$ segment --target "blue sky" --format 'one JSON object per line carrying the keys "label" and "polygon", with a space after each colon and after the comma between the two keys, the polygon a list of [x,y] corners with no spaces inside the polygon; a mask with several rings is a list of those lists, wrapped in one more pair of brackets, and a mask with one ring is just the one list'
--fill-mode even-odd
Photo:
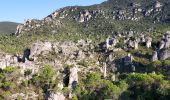
{"label": "blue sky", "polygon": [[30,19],[34,19],[32,18],[41,19],[46,16],[50,14],[54,11],[60,8],[67,6],[71,6],[78,5],[83,6],[95,4],[98,4],[107,0],[1,0],[0,3],[0,21],[8,21],[19,22],[21,23],[25,21],[23,20]]}

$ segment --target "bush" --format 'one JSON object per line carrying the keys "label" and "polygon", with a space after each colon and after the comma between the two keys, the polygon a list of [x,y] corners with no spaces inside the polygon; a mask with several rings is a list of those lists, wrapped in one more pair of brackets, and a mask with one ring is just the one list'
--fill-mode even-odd
{"label": "bush", "polygon": [[136,74],[131,73],[133,74],[129,74],[127,77],[127,81],[129,84],[138,83],[142,84],[142,83],[146,84],[150,84],[153,83],[154,79],[148,75],[146,74],[134,73]]}
{"label": "bush", "polygon": [[163,66],[169,66],[170,64],[170,60],[164,60],[163,62]]}
{"label": "bush", "polygon": [[49,83],[52,79],[55,73],[55,72],[52,66],[48,65],[46,65],[40,73],[39,78],[40,76],[40,80],[46,84],[50,84]]}
{"label": "bush", "polygon": [[83,60],[82,59],[79,63],[78,61],[78,64],[84,66],[84,67],[88,67],[88,65],[89,65],[87,61]]}
{"label": "bush", "polygon": [[78,100],[77,96],[74,95],[72,98],[72,100]]}
{"label": "bush", "polygon": [[68,87],[64,87],[63,90],[65,96],[68,96],[69,94],[69,88]]}
{"label": "bush", "polygon": [[159,67],[162,65],[162,62],[158,60],[156,62],[155,60],[152,64],[154,65],[152,66]]}
{"label": "bush", "polygon": [[1,87],[5,90],[9,90],[14,88],[15,86],[15,84],[11,82],[5,82],[3,83],[2,83]]}
{"label": "bush", "polygon": [[27,69],[24,71],[24,76],[28,76],[31,75],[32,71],[33,70]]}
{"label": "bush", "polygon": [[87,77],[87,83],[91,83],[96,81],[100,81],[101,79],[101,74],[99,73],[92,72],[94,73],[90,73]]}
{"label": "bush", "polygon": [[6,67],[3,71],[6,73],[11,73],[17,70],[17,68],[15,67],[8,66],[10,67]]}

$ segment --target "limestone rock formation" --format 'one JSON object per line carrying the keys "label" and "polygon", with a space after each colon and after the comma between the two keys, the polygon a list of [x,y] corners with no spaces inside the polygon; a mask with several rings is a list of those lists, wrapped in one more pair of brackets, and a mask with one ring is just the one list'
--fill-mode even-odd
{"label": "limestone rock formation", "polygon": [[58,93],[50,92],[48,98],[47,96],[47,100],[65,100],[65,98],[63,94],[62,93]]}
{"label": "limestone rock formation", "polygon": [[157,51],[154,51],[152,55],[151,61],[155,61],[158,60],[158,56]]}
{"label": "limestone rock formation", "polygon": [[18,36],[22,31],[24,25],[23,24],[19,24],[16,29],[15,35]]}
{"label": "limestone rock formation", "polygon": [[76,67],[72,67],[74,68],[70,68],[69,82],[68,87],[70,89],[69,98],[72,98],[72,96],[73,92],[72,94],[73,91],[76,87],[78,83],[78,68]]}
{"label": "limestone rock formation", "polygon": [[159,50],[163,49],[165,46],[165,41],[163,40],[161,40],[159,46]]}
{"label": "limestone rock formation", "polygon": [[51,50],[52,52],[52,43],[48,42],[37,42],[33,44],[31,48],[31,53],[30,57],[34,57],[39,55],[42,54],[43,55],[49,53]]}
{"label": "limestone rock formation", "polygon": [[78,83],[78,68],[76,67],[74,67],[70,69],[69,82],[69,86],[68,86],[71,90],[75,89],[75,88]]}
{"label": "limestone rock formation", "polygon": [[17,62],[17,57],[15,57],[15,56],[3,53],[0,53],[0,68],[3,69],[9,66],[11,66],[15,65],[18,61]]}
{"label": "limestone rock formation", "polygon": [[151,47],[152,43],[152,38],[150,37],[146,37],[146,47],[149,48]]}
{"label": "limestone rock formation", "polygon": [[78,20],[80,23],[88,21],[92,18],[92,16],[88,10],[84,10],[86,11],[80,12],[80,16],[79,16]]}
{"label": "limestone rock formation", "polygon": [[165,60],[170,57],[170,51],[166,49],[162,50],[161,50],[159,54],[159,59],[161,60]]}
{"label": "limestone rock formation", "polygon": [[124,57],[124,65],[126,66],[131,65],[133,60],[133,56],[130,54],[128,54],[128,55]]}
{"label": "limestone rock formation", "polygon": [[109,49],[113,49],[116,45],[118,43],[118,39],[114,38],[110,38],[110,37],[106,39],[106,48]]}

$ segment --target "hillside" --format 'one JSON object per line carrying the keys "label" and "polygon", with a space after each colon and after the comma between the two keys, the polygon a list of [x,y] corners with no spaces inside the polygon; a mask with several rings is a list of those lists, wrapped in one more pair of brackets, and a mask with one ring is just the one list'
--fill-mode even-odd
{"label": "hillside", "polygon": [[10,34],[15,32],[16,28],[19,23],[11,22],[0,22],[0,32],[1,34],[5,33],[6,34]]}
{"label": "hillside", "polygon": [[23,31],[31,33],[31,32],[35,33],[39,33],[40,29],[42,33],[46,33],[46,30],[51,33],[53,32],[60,33],[60,31],[64,32],[64,33],[95,34],[109,34],[120,33],[125,34],[130,31],[134,31],[134,33],[147,32],[152,32],[156,31],[160,32],[166,32],[169,28],[170,14],[170,10],[169,12],[170,5],[169,0],[163,0],[159,1],[153,0],[109,0],[101,4],[89,6],[79,7],[81,6],[66,7],[58,10],[49,15],[42,20],[29,20],[24,24]]}
{"label": "hillside", "polygon": [[53,12],[42,20],[34,19],[27,20],[25,23],[18,25],[14,35],[4,34],[0,36],[0,99],[5,100],[20,100],[24,99],[29,100],[107,100],[169,100],[170,96],[170,10],[170,0],[109,0],[100,4],[88,6],[74,6],[62,8]]}

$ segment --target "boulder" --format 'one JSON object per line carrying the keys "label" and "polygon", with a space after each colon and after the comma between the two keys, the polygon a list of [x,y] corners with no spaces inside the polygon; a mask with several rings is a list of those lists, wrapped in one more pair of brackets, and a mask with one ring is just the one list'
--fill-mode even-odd
{"label": "boulder", "polygon": [[111,78],[111,79],[113,82],[116,81],[116,75],[114,73]]}
{"label": "boulder", "polygon": [[146,47],[149,48],[150,48],[152,43],[150,42],[152,42],[152,38],[150,37],[146,37]]}
{"label": "boulder", "polygon": [[79,49],[75,43],[70,41],[67,41],[60,44],[61,51],[64,56],[67,56],[74,55],[76,51],[80,50]]}
{"label": "boulder", "polygon": [[165,46],[165,41],[163,40],[161,40],[159,46],[159,50],[163,49]]}
{"label": "boulder", "polygon": [[52,47],[52,43],[50,42],[37,42],[33,44],[31,48],[31,53],[30,57],[35,57],[41,54],[43,55],[48,53],[52,51],[53,50]]}
{"label": "boulder", "polygon": [[70,68],[69,82],[69,83],[68,87],[71,91],[75,89],[75,88],[78,83],[78,68],[76,67],[72,67],[74,68]]}
{"label": "boulder", "polygon": [[159,52],[159,59],[161,60],[165,60],[170,57],[170,51],[166,49],[162,50]]}
{"label": "boulder", "polygon": [[132,64],[133,60],[133,56],[130,54],[128,54],[128,55],[124,57],[124,65],[127,66]]}
{"label": "boulder", "polygon": [[16,29],[15,35],[17,36],[22,32],[24,25],[23,24],[19,24]]}
{"label": "boulder", "polygon": [[158,60],[158,56],[157,51],[154,51],[152,55],[151,61],[155,61]]}
{"label": "boulder", "polygon": [[81,11],[78,19],[78,22],[82,23],[85,22],[89,21],[92,17],[92,14],[87,10],[86,10],[82,12]]}
{"label": "boulder", "polygon": [[110,37],[106,39],[106,47],[107,49],[115,47],[118,42],[118,39],[114,38],[110,38]]}
{"label": "boulder", "polygon": [[65,100],[65,98],[63,94],[62,93],[58,93],[50,92],[47,98],[47,100]]}
{"label": "boulder", "polygon": [[17,62],[17,57],[16,57],[12,55],[1,53],[0,54],[0,67],[1,69],[5,69],[6,67],[15,65],[18,61]]}

